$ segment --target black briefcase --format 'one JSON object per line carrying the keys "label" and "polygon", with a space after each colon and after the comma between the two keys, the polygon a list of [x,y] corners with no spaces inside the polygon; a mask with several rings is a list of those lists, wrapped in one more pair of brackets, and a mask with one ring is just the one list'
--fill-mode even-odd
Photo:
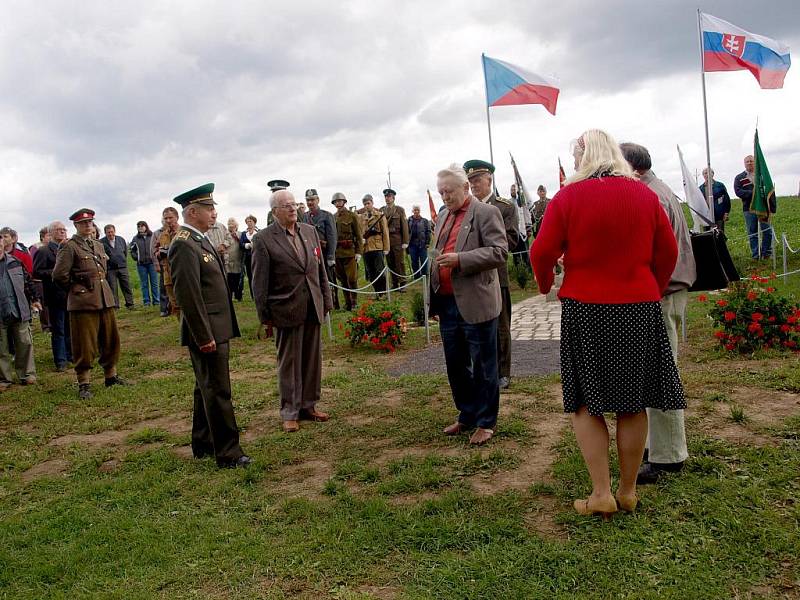
{"label": "black briefcase", "polygon": [[708,231],[697,233],[691,233],[691,242],[697,270],[697,278],[689,291],[707,291],[727,288],[730,282],[741,280],[739,274],[732,260],[726,244],[726,235],[715,227]]}

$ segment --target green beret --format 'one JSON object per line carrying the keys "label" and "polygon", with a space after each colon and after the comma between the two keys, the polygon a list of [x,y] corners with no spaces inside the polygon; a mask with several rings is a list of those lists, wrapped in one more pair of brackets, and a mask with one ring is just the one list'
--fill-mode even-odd
{"label": "green beret", "polygon": [[491,163],[487,161],[476,159],[466,161],[463,165],[463,167],[466,172],[468,178],[483,173],[493,174],[495,170],[495,166]]}
{"label": "green beret", "polygon": [[174,202],[178,203],[184,208],[192,204],[215,205],[216,203],[213,199],[213,192],[215,187],[215,183],[208,183],[181,194],[174,198]]}
{"label": "green beret", "polygon": [[289,187],[290,185],[288,181],[277,179],[279,180],[272,180],[267,183],[268,186],[272,192],[285,189]]}
{"label": "green beret", "polygon": [[94,219],[95,211],[87,208],[82,208],[73,213],[69,218],[73,223],[77,223],[83,221],[90,220]]}
{"label": "green beret", "polygon": [[391,188],[387,188],[383,190],[383,194],[384,196],[391,195],[396,196],[396,191]]}

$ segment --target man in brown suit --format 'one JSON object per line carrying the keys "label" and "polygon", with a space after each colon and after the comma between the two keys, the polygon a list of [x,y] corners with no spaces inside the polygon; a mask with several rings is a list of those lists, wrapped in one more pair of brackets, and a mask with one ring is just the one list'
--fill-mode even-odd
{"label": "man in brown suit", "polygon": [[478,427],[469,442],[474,445],[484,444],[493,436],[499,408],[499,391],[497,349],[497,324],[502,304],[497,268],[505,265],[508,249],[501,214],[496,207],[482,203],[469,193],[469,181],[463,168],[455,164],[438,173],[438,189],[445,206],[438,215],[433,244],[430,291],[430,313],[438,315],[450,386],[459,415],[457,421],[444,429],[445,435],[455,435]]}
{"label": "man in brown suit", "polygon": [[168,258],[175,294],[181,310],[181,344],[188,347],[195,376],[192,436],[192,449],[195,459],[213,455],[219,468],[247,467],[251,462],[240,446],[238,429],[231,400],[231,387],[229,373],[229,339],[240,336],[223,262],[213,244],[205,235],[217,217],[213,197],[214,183],[209,183],[179,195],[173,200],[183,207],[184,226],[179,229],[170,243]]}
{"label": "man in brown suit", "polygon": [[298,222],[294,196],[286,190],[278,190],[269,198],[274,222],[253,238],[253,288],[259,320],[265,327],[267,337],[272,337],[274,326],[278,359],[278,375],[283,429],[287,432],[298,432],[300,420],[327,421],[330,416],[317,410],[316,405],[320,398],[321,378],[321,349],[320,326],[332,308],[332,304],[324,260],[316,227]]}
{"label": "man in brown suit", "polygon": [[[384,214],[388,225],[390,244],[390,251],[387,257],[387,263],[391,271],[392,287],[396,288],[405,283],[405,253],[409,243],[409,233],[408,222],[403,208],[395,204],[396,191],[387,187],[383,192],[386,205],[381,210]],[[404,293],[404,289],[399,291]]]}
{"label": "man in brown suit", "polygon": [[117,375],[116,367],[120,352],[120,341],[115,312],[116,302],[106,276],[108,259],[101,242],[94,237],[94,210],[80,209],[70,216],[78,233],[64,243],[58,253],[52,273],[52,281],[68,291],[67,308],[69,316],[72,352],[81,400],[92,398],[89,373],[95,358],[99,357],[99,364],[104,368],[105,386],[124,385],[124,381]]}
{"label": "man in brown suit", "polygon": [[155,242],[154,254],[158,257],[156,264],[156,271],[161,273],[162,281],[169,300],[170,314],[176,315],[180,321],[180,308],[176,299],[171,272],[170,263],[168,259],[168,254],[171,243],[177,234],[179,226],[178,211],[173,207],[169,206],[164,209],[162,213],[162,220],[164,226]]}

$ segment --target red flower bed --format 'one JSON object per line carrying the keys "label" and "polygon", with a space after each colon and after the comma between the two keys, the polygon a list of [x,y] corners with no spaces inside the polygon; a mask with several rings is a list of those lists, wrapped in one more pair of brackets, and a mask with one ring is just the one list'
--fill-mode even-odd
{"label": "red flower bed", "polygon": [[402,316],[397,305],[384,302],[367,302],[361,306],[356,314],[348,319],[345,334],[353,347],[362,343],[369,343],[373,348],[387,352],[394,352],[401,343],[408,330],[406,319]]}

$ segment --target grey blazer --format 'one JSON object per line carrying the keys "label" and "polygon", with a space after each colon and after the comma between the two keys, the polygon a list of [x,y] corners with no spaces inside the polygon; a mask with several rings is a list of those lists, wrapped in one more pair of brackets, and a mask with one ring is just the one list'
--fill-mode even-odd
{"label": "grey blazer", "polygon": [[[325,259],[321,250],[317,230],[314,226],[298,222],[297,227],[303,243],[305,258],[301,261],[283,229],[276,221],[258,232],[252,240],[253,293],[259,318],[262,324],[270,321],[277,327],[295,327],[306,321],[324,323],[326,314],[332,309],[332,300],[325,267]],[[308,315],[309,299],[313,302],[314,312]]]}
{"label": "grey blazer", "polygon": [[[506,235],[502,215],[497,207],[482,203],[471,195],[469,204],[456,239],[455,251],[459,257],[459,267],[451,272],[451,277],[455,300],[459,311],[466,322],[473,324],[481,323],[495,318],[501,313],[501,295],[497,272],[498,267],[505,266],[508,250]],[[439,238],[441,227],[449,213],[445,207],[439,213],[432,246],[441,252],[446,240]],[[434,263],[431,268],[431,273],[429,298],[439,290],[439,272]]]}

